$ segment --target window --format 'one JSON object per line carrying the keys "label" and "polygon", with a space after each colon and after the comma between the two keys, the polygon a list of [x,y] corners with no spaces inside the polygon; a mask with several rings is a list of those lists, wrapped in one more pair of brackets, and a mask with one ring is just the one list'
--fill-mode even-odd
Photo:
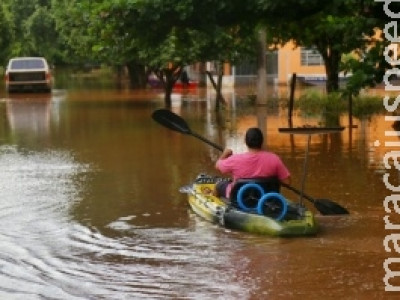
{"label": "window", "polygon": [[11,62],[11,68],[15,70],[16,69],[41,69],[45,68],[45,65],[42,59],[16,59]]}
{"label": "window", "polygon": [[309,48],[303,48],[302,46],[301,51],[301,65],[304,66],[315,66],[322,65],[324,64],[323,59],[319,52],[315,49]]}

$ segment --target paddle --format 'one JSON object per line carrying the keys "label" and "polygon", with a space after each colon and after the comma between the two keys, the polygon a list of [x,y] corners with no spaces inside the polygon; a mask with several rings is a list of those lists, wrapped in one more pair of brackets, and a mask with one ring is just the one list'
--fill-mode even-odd
{"label": "paddle", "polygon": [[312,203],[322,215],[326,215],[345,214],[349,214],[349,212],[345,208],[334,202],[327,199],[314,199],[308,195],[289,185],[281,181],[281,185],[286,188],[294,192],[299,195],[301,195]]}
{"label": "paddle", "polygon": [[184,134],[191,135],[197,138],[219,150],[223,151],[222,147],[191,131],[187,123],[179,116],[169,110],[165,109],[158,109],[153,112],[152,117],[153,119],[162,125],[170,129]]}
{"label": "paddle", "polygon": [[[152,113],[152,117],[155,121],[164,126],[170,129],[187,135],[191,135],[203,141],[212,146],[218,150],[223,151],[222,147],[210,141],[196,133],[191,130],[185,120],[179,116],[169,110],[165,109],[158,109]],[[283,186],[296,193],[300,195],[301,194],[305,199],[309,200],[322,215],[334,215],[347,214],[349,213],[345,208],[338,204],[330,200],[326,199],[314,199],[310,196],[303,193],[288,184],[282,183],[282,187]]]}

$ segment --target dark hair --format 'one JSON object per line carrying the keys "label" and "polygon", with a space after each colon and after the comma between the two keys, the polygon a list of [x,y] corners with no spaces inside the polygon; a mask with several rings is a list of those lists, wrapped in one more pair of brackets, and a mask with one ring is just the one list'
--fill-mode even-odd
{"label": "dark hair", "polygon": [[249,128],[246,133],[245,138],[245,142],[248,147],[254,149],[261,149],[263,142],[263,135],[260,129],[255,127],[253,128]]}

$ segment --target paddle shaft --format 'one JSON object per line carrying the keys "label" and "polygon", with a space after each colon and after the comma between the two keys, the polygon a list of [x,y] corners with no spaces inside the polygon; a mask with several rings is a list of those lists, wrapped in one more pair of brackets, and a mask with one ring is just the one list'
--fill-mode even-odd
{"label": "paddle shaft", "polygon": [[166,109],[158,109],[152,113],[152,118],[159,123],[167,128],[187,135],[191,135],[221,151],[223,151],[223,148],[202,136],[192,131],[188,125],[185,120],[178,115]]}
{"label": "paddle shaft", "polygon": [[299,190],[292,186],[283,182],[281,182],[281,185],[288,189],[305,198],[314,204],[315,202],[315,200],[311,197],[308,195],[304,194],[304,192]]}
{"label": "paddle shaft", "polygon": [[221,146],[216,144],[200,135],[191,131],[192,132],[188,133],[195,137],[212,146],[216,149],[221,151],[225,150]]}

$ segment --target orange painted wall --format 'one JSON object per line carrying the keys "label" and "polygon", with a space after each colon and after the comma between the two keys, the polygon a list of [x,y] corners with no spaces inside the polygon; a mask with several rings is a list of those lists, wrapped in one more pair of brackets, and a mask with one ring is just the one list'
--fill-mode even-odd
{"label": "orange painted wall", "polygon": [[311,75],[326,76],[325,68],[323,65],[319,66],[301,66],[301,54],[300,47],[295,48],[293,43],[289,42],[282,47],[278,51],[278,84],[287,84],[293,73],[295,73],[298,75]]}

